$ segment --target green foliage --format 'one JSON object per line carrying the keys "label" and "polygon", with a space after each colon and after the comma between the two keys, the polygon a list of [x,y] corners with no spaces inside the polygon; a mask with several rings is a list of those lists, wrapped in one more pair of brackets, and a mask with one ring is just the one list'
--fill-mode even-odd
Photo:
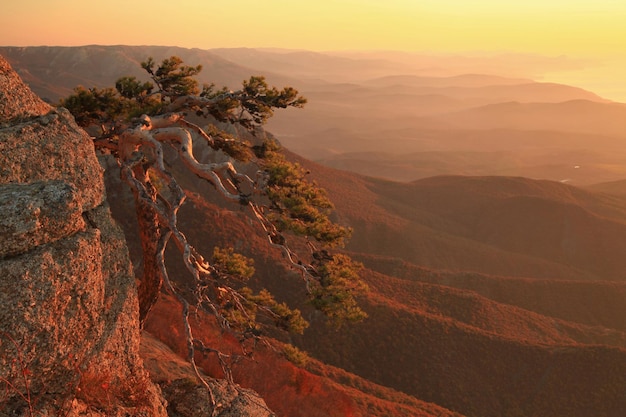
{"label": "green foliage", "polygon": [[235,252],[233,248],[227,248],[223,249],[215,246],[213,254],[213,265],[222,273],[242,279],[246,280],[253,276],[255,270],[253,266],[254,262],[253,260]]}
{"label": "green foliage", "polygon": [[340,226],[332,222],[328,217],[334,207],[323,190],[314,182],[310,182],[305,179],[306,172],[297,164],[286,161],[283,155],[275,150],[273,146],[269,144],[270,148],[264,151],[264,167],[269,176],[268,180],[267,195],[271,202],[274,211],[270,216],[278,226],[279,230],[289,230],[298,234],[312,237],[321,242],[334,246],[342,246],[351,233],[351,229]]}
{"label": "green foliage", "polygon": [[[201,70],[202,66],[186,66],[179,57],[173,56],[157,64],[151,57],[141,64],[151,81],[141,81],[133,77],[120,77],[113,88],[102,89],[77,87],[72,95],[62,100],[60,104],[68,109],[82,127],[98,126],[101,131],[95,146],[107,146],[115,155],[118,136],[137,124],[136,118],[144,114],[150,116],[186,115],[190,112],[237,127],[242,127],[254,136],[260,132],[260,126],[270,118],[276,108],[301,107],[307,102],[291,86],[280,89],[268,86],[263,76],[254,76],[244,81],[241,90],[217,89],[214,84],[203,85],[201,90],[194,78]],[[315,182],[306,181],[306,172],[299,165],[287,161],[276,143],[267,140],[260,146],[252,147],[240,138],[229,135],[217,123],[211,123],[202,132],[211,137],[210,146],[227,154],[238,161],[258,163],[267,174],[267,181],[258,191],[266,196],[269,204],[261,210],[279,233],[286,231],[311,238],[328,247],[342,246],[352,230],[333,223],[329,217],[334,207],[325,193]],[[248,288],[231,288],[229,277],[246,282],[254,272],[253,261],[235,253],[232,248],[223,249],[215,248],[212,261],[214,281],[208,286],[203,284],[207,301],[214,307],[214,312],[227,320],[230,327],[239,329],[245,334],[257,334],[261,327],[256,317],[263,315],[279,328],[301,334],[308,325],[298,310],[292,310],[284,303],[279,303],[265,289],[255,294]],[[358,277],[358,265],[351,263],[348,256],[338,256],[319,259],[305,268],[311,272],[310,286],[313,305],[328,315],[335,324],[362,319],[366,316],[357,306],[354,296],[365,289]],[[145,167],[152,188],[163,197],[171,183],[161,180],[162,173],[153,172],[153,167]],[[239,177],[232,176],[223,180],[241,194],[241,204],[247,205],[251,200],[238,189]],[[181,123],[177,127],[194,130],[188,122]]]}
{"label": "green foliage", "polygon": [[[271,293],[264,289],[255,295],[249,287],[239,288],[235,290],[224,283],[223,287],[219,282],[216,287],[217,300],[231,328],[237,329],[244,335],[250,334],[255,335],[259,333],[261,326],[258,320],[259,314],[269,318],[273,325],[292,333],[301,333],[308,327],[308,323],[302,318],[300,311],[296,309],[292,310],[284,303],[280,303],[275,300]],[[235,252],[233,248],[223,248],[215,247],[213,254],[213,266],[226,281],[230,278],[235,278],[246,282],[254,273],[253,260]]]}
{"label": "green foliage", "polygon": [[274,87],[269,88],[263,76],[253,76],[247,81],[243,81],[243,94],[241,104],[244,109],[251,114],[255,123],[262,124],[266,122],[268,118],[273,115],[273,108],[301,107],[306,103],[306,99],[298,96],[298,91],[290,87],[279,90]]}
{"label": "green foliage", "polygon": [[116,91],[124,98],[129,99],[137,99],[142,102],[147,97],[150,95],[154,87],[152,83],[148,82],[142,83],[134,77],[125,76],[118,79],[115,84]]}
{"label": "green foliage", "polygon": [[122,100],[114,89],[110,88],[101,89],[95,88],[86,89],[80,85],[74,89],[74,94],[62,100],[60,104],[71,112],[74,116],[78,124],[82,126],[88,126],[94,124],[108,123],[124,115],[125,111],[125,107]]}
{"label": "green foliage", "polygon": [[254,156],[249,142],[238,139],[227,133],[221,130],[213,124],[206,126],[205,129],[206,133],[215,139],[220,141],[220,149],[235,160],[242,162],[249,162]]}
{"label": "green foliage", "polygon": [[[191,78],[200,72],[201,66],[192,67],[183,65],[180,58],[174,56],[164,60],[157,67],[155,62],[151,57],[141,65],[151,77],[153,82],[142,82],[133,77],[126,76],[118,79],[115,84],[115,89],[111,88],[102,89],[77,87],[72,95],[60,101],[60,105],[67,108],[75,117],[78,124],[84,127],[94,124],[104,124],[108,129],[107,134],[115,130],[120,130],[124,123],[135,117],[145,114],[151,115],[160,114],[167,109],[165,105],[177,97],[197,94],[199,90],[197,81]],[[156,83],[157,91],[154,91]]]}
{"label": "green foliage", "polygon": [[237,110],[240,106],[240,102],[235,94],[224,87],[220,89],[216,89],[214,84],[205,84],[199,96],[199,97],[213,102],[213,105],[207,108],[195,110],[199,116],[211,116],[220,122],[228,122],[233,121]]}
{"label": "green foliage", "polygon": [[243,80],[243,89],[236,92],[229,91],[225,88],[216,90],[214,84],[204,86],[200,96],[212,100],[218,99],[214,105],[209,108],[205,109],[205,114],[210,115],[222,122],[236,122],[250,130],[265,123],[273,114],[273,108],[303,107],[306,102],[305,98],[298,95],[298,91],[289,86],[279,90],[274,87],[270,88],[262,76],[253,76],[248,80]]}
{"label": "green foliage", "polygon": [[157,114],[163,107],[162,103],[151,93],[153,86],[150,82],[142,83],[131,77],[123,77],[117,80],[115,89],[109,88],[100,89],[96,88],[85,89],[81,86],[75,88],[73,94],[60,101],[60,105],[68,109],[74,116],[78,124],[83,127],[98,125],[103,128],[103,136],[109,136],[121,131],[133,117],[137,117],[143,114]]}
{"label": "green foliage", "polygon": [[158,87],[163,101],[168,97],[178,97],[188,95],[194,95],[199,93],[198,82],[192,77],[198,74],[201,70],[203,66],[199,65],[194,67],[183,65],[182,59],[176,56],[173,56],[168,59],[164,59],[160,65],[155,69],[156,64],[152,57],[148,57],[147,61],[141,63],[142,68],[146,70]]}
{"label": "green foliage", "polygon": [[[77,87],[72,95],[60,101],[60,105],[67,108],[74,116],[78,124],[84,127],[96,124],[103,128],[103,137],[109,137],[122,130],[132,118],[146,114],[151,116],[172,112],[183,112],[192,111],[201,116],[211,116],[220,122],[225,122],[241,126],[253,133],[272,116],[274,108],[301,107],[306,103],[306,99],[298,95],[298,91],[290,87],[280,90],[274,87],[269,87],[263,77],[255,76],[243,81],[243,89],[236,91],[231,91],[224,88],[216,89],[214,84],[204,85],[201,91],[194,77],[202,70],[202,65],[186,66],[179,57],[173,56],[157,64],[151,56],[141,65],[153,82],[142,82],[133,77],[120,77],[115,84],[115,89],[109,88],[102,89]],[[228,155],[242,155],[242,149],[229,140],[216,141],[217,146],[224,147]],[[178,103],[177,99],[189,98]]]}
{"label": "green foliage", "polygon": [[231,293],[229,300],[223,304],[226,316],[231,326],[237,328],[245,334],[250,333],[254,334],[258,333],[260,329],[260,325],[257,319],[258,314],[262,314],[270,319],[275,326],[292,333],[302,334],[304,330],[308,327],[308,322],[302,318],[301,313],[298,309],[291,309],[284,303],[280,303],[276,301],[269,291],[263,289],[258,294],[254,294],[252,290],[246,287],[239,289],[236,296]]}
{"label": "green foliage", "polygon": [[323,252],[317,255],[317,270],[319,277],[317,284],[311,291],[313,306],[326,314],[335,326],[339,327],[346,322],[355,322],[363,320],[368,315],[358,306],[354,297],[367,291],[367,285],[362,282],[358,274],[363,266],[345,255],[341,254],[330,255]]}
{"label": "green foliage", "polygon": [[283,353],[285,356],[285,358],[297,366],[303,368],[305,368],[308,363],[310,359],[307,353],[290,344],[286,344],[283,348]]}

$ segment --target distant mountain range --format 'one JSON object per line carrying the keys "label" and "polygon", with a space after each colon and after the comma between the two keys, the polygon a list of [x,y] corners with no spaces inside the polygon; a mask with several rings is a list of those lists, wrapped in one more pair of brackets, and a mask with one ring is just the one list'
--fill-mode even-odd
{"label": "distant mountain range", "polygon": [[[209,51],[172,47],[160,47],[100,46],[95,45],[80,47],[0,47],[0,53],[18,70],[20,75],[38,95],[54,103],[60,98],[70,94],[75,86],[81,85],[85,87],[111,87],[120,76],[129,75],[144,79],[147,75],[139,64],[151,56],[160,61],[174,55],[181,57],[186,64],[193,65],[202,64],[204,68],[198,79],[202,82],[214,82],[219,85],[229,85],[234,88],[241,85],[242,80],[247,79],[258,72],[223,59],[218,55]],[[293,80],[276,75],[267,74],[275,83],[282,84]]]}
{"label": "distant mountain range", "polygon": [[[296,86],[310,99],[305,109],[278,113],[269,128],[289,150],[289,159],[299,162],[330,195],[338,222],[353,227],[353,237],[345,251],[365,265],[363,276],[371,290],[360,302],[371,317],[362,323],[337,330],[327,327],[317,313],[304,304],[300,305],[312,328],[289,340],[315,358],[305,368],[297,367],[262,347],[257,360],[240,360],[233,369],[239,383],[257,390],[280,416],[523,416],[622,417],[626,409],[626,193],[625,107],[575,87],[534,82],[522,76],[442,72],[438,78],[433,58],[422,66],[393,54],[345,55],[250,49],[202,51],[160,47],[92,46],[73,48],[0,48],[2,53],[36,90],[54,101],[76,84],[106,86],[123,74],[140,75],[139,62],[149,56],[160,59],[176,53],[190,64],[203,64],[203,80],[234,86],[252,74],[266,74],[271,83]],[[224,203],[191,175],[184,180],[191,197],[178,215],[182,230],[201,252],[210,253],[215,245],[231,245],[254,259],[257,275],[250,284],[256,288],[268,288],[280,300],[303,298],[303,291],[293,273],[285,269],[280,251],[267,247],[265,235],[240,214],[222,211]],[[146,325],[146,330],[182,353],[172,299],[163,299]],[[126,230],[132,256],[137,257],[137,245],[126,212],[131,198],[114,172],[109,172],[107,190],[113,211]],[[201,333],[227,348],[231,342],[207,321]],[[218,374],[215,364],[202,358],[203,369]]]}
{"label": "distant mountain range", "polygon": [[[439,57],[396,53],[345,54],[244,48],[203,50],[172,47],[85,46],[81,47],[0,47],[0,51],[39,95],[53,102],[69,94],[75,86],[112,86],[117,78],[124,75],[145,76],[139,64],[150,55],[158,60],[174,55],[180,56],[187,64],[203,64],[200,81],[235,88],[252,75],[265,75],[270,83],[281,87],[289,84],[300,90],[310,101],[304,110],[293,109],[277,114],[267,127],[290,149],[307,158],[335,167],[373,176],[405,181],[441,174],[514,175],[563,181],[583,185],[622,179],[625,173],[622,162],[626,157],[626,107],[579,88],[560,84],[536,82],[520,73],[536,74],[538,65],[553,66],[559,63],[536,57],[504,56],[489,58]],[[427,162],[433,155],[438,162],[435,167]]]}

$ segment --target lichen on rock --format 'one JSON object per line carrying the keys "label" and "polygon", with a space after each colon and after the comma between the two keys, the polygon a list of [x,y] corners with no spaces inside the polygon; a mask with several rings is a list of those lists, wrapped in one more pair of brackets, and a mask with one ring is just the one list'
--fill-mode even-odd
{"label": "lichen on rock", "polygon": [[0,126],[0,183],[30,183],[36,181],[44,181],[59,180],[72,185],[76,190],[79,202],[84,211],[94,208],[103,203],[105,195],[101,169],[97,161],[92,142],[86,132],[76,125],[70,113],[63,109],[51,109],[49,113],[32,118],[27,121]]}
{"label": "lichen on rock", "polygon": [[122,232],[112,219],[106,202],[102,173],[89,136],[76,125],[71,115],[63,109],[52,109],[29,90],[1,56],[0,59],[0,255],[0,357],[0,415],[79,416],[167,416],[165,404],[158,387],[150,381],[139,354],[140,339],[136,285]]}
{"label": "lichen on rock", "polygon": [[46,114],[51,110],[50,106],[44,102],[25,85],[19,76],[2,56],[0,56],[0,126],[11,121],[29,118]]}
{"label": "lichen on rock", "polygon": [[0,187],[0,212],[4,213],[0,219],[0,258],[26,252],[42,244],[49,243],[76,233],[85,227],[82,215],[82,208],[78,201],[76,191],[70,184],[59,181],[48,181],[44,182],[8,184]]}

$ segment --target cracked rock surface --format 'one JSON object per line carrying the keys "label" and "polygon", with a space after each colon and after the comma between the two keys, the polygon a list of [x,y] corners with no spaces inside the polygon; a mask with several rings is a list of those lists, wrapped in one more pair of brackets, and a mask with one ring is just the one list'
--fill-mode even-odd
{"label": "cracked rock surface", "polygon": [[123,233],[113,221],[106,201],[102,173],[89,136],[75,124],[73,117],[65,110],[51,108],[28,89],[4,59],[0,58],[0,306],[0,377],[4,383],[0,397],[0,415],[77,416],[167,416],[165,405],[159,388],[150,381],[139,354],[140,339],[136,286]]}

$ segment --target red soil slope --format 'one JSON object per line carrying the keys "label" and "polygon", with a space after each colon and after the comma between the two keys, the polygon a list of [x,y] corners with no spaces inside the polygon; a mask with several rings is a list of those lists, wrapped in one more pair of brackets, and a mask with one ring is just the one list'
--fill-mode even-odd
{"label": "red soil slope", "polygon": [[[271,345],[260,345],[251,357],[244,357],[238,342],[224,334],[218,329],[212,318],[201,315],[199,320],[193,320],[194,336],[208,345],[238,358],[231,363],[234,380],[241,386],[251,388],[260,393],[268,405],[278,416],[305,417],[360,417],[373,416],[462,417],[460,413],[455,413],[433,404],[418,400],[408,395],[372,383],[340,369],[331,367],[313,359],[309,360],[305,368],[295,366],[281,354],[280,345],[270,340]],[[179,318],[180,308],[175,300],[164,296],[155,308],[146,324],[146,330],[182,356],[186,356],[187,348],[185,342],[180,336],[183,331]],[[214,357],[197,353],[196,362],[208,375],[221,378],[224,374]]]}
{"label": "red soil slope", "polygon": [[[239,383],[256,389],[280,415],[314,415],[317,409],[328,415],[449,415],[449,409],[462,415],[498,416],[507,415],[534,416],[621,416],[626,407],[626,358],[624,322],[625,281],[607,281],[618,277],[623,260],[611,251],[594,251],[599,258],[589,265],[566,257],[568,251],[554,245],[565,229],[552,225],[570,211],[569,239],[582,248],[621,246],[624,240],[610,229],[624,227],[622,215],[626,209],[619,198],[583,191],[560,184],[512,178],[437,178],[411,184],[396,184],[316,167],[316,178],[337,204],[337,219],[355,228],[349,251],[369,268],[363,273],[372,290],[361,302],[371,318],[362,323],[335,332],[302,302],[305,294],[297,279],[282,266],[281,254],[265,245],[265,238],[243,212],[223,210],[221,201],[205,201],[192,197],[179,214],[182,229],[200,250],[209,254],[215,244],[229,244],[255,259],[257,276],[251,284],[257,288],[266,287],[280,299],[295,302],[313,324],[303,337],[292,337],[292,341],[315,358],[336,368],[328,368],[316,361],[305,372],[268,351],[258,351],[255,361],[242,361],[235,366]],[[179,344],[176,306],[163,302],[153,315],[149,330],[181,352],[185,351]],[[202,336],[214,347],[226,342],[213,328],[203,327]],[[520,245],[538,237],[541,229],[555,236],[539,245]],[[490,227],[499,230],[506,227],[510,233],[488,239]],[[209,372],[218,373],[213,362],[199,360]],[[203,193],[190,179],[187,186]],[[534,216],[530,221],[523,215],[530,211]]]}

